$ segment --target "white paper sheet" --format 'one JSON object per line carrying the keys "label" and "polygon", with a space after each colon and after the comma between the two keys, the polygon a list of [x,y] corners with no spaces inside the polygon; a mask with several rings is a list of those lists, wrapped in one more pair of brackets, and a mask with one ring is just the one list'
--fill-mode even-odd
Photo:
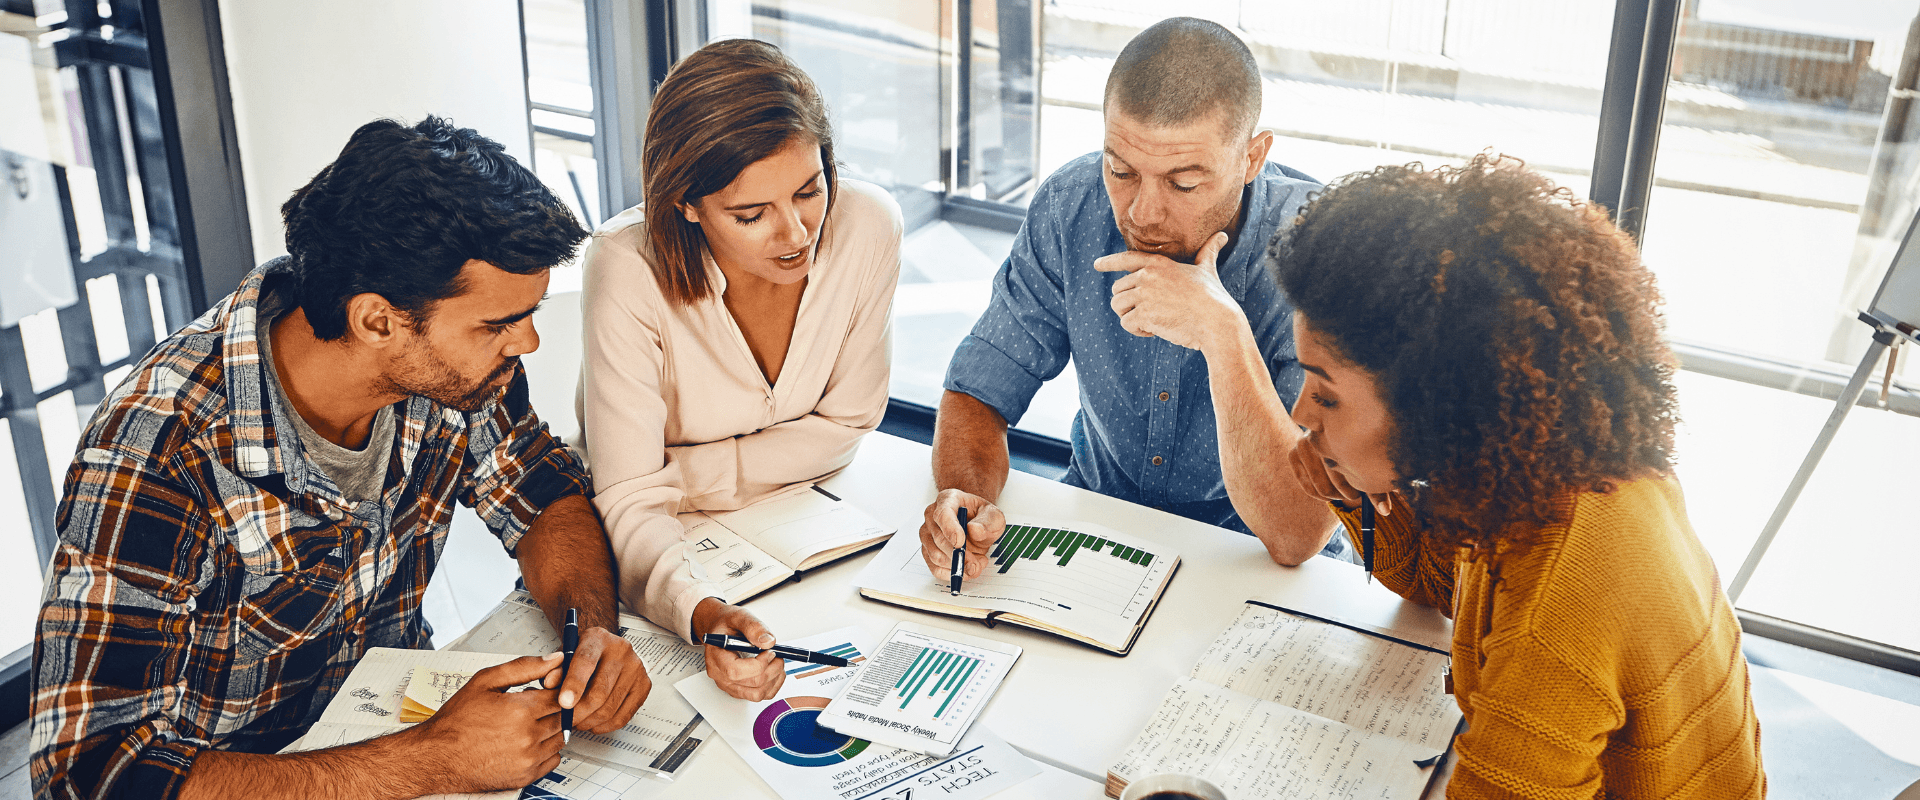
{"label": "white paper sheet", "polygon": [[[675,682],[695,674],[704,678],[704,652],[634,615],[621,614],[621,635],[633,646],[653,683],[653,691],[625,728],[610,735],[598,735],[576,731],[564,752],[571,755],[636,769],[672,773],[678,766],[659,761],[663,751],[690,750],[706,737],[695,709],[670,688]],[[560,637],[533,599],[521,590],[511,594],[466,635],[450,645],[450,649],[522,655],[551,653],[561,648]]]}
{"label": "white paper sheet", "polygon": [[1019,657],[1022,649],[1015,645],[902,621],[895,627],[849,687],[830,703],[819,719],[822,725],[846,734],[897,747],[940,756],[950,754],[986,706]]}
{"label": "white paper sheet", "polygon": [[839,668],[790,663],[788,677],[775,700],[751,703],[728,696],[710,681],[690,677],[676,685],[763,780],[785,800],[902,800],[916,796],[934,796],[949,800],[978,800],[1040,773],[1036,765],[979,725],[962,740],[952,756],[929,756],[848,737],[816,725],[819,712],[855,678],[875,644],[875,637],[860,629],[848,628],[783,642],[800,648],[849,654],[856,666]]}
{"label": "white paper sheet", "polygon": [[1111,769],[1113,775],[1129,782],[1162,772],[1200,775],[1237,800],[1333,800],[1337,798],[1418,798],[1432,772],[1415,764],[1427,752],[1398,740],[1371,736],[1341,723],[1186,677],[1178,679],[1144,729]]}
{"label": "white paper sheet", "polygon": [[1447,656],[1271,608],[1247,604],[1237,618],[1207,649],[1190,673],[1193,678],[1418,745],[1432,755],[1445,750],[1462,715],[1454,698],[1446,694],[1441,671]]}

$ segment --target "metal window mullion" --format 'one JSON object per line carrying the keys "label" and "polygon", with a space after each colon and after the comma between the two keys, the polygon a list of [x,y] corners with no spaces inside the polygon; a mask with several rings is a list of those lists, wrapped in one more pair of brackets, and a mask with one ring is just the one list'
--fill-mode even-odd
{"label": "metal window mullion", "polygon": [[[228,79],[218,0],[124,0],[140,6],[151,60],[150,84],[156,120],[141,136],[158,135],[162,146],[158,151],[142,146],[140,158],[154,160],[150,171],[168,171],[178,258],[165,259],[180,264],[181,282],[161,281],[162,303],[169,307],[167,326],[175,329],[236,288],[255,265],[237,131]],[[185,306],[186,313],[174,318],[174,306]]]}
{"label": "metal window mullion", "polygon": [[1649,6],[1644,32],[1627,154],[1627,166],[1616,211],[1616,223],[1637,241],[1642,239],[1651,191],[1670,75],[1682,0],[1652,0]]}
{"label": "metal window mullion", "polygon": [[1617,218],[1622,186],[1625,180],[1636,92],[1650,0],[1617,0],[1601,102],[1589,197],[1591,201],[1601,205]]}
{"label": "metal window mullion", "polygon": [[644,4],[617,0],[586,0],[589,70],[594,100],[594,125],[593,150],[599,177],[601,216],[609,218],[641,202],[643,193],[640,170],[646,119],[655,86],[666,70],[655,71],[656,62],[665,56],[666,41],[656,41],[656,27],[663,33],[665,27],[649,25],[650,17],[664,13],[664,3],[657,1]]}
{"label": "metal window mullion", "polygon": [[40,564],[45,564],[53,551],[57,500],[41,427],[36,393],[32,384],[24,343],[18,326],[0,327],[0,391],[4,392],[4,406],[16,464],[24,496],[30,527]]}
{"label": "metal window mullion", "polygon": [[74,64],[84,118],[89,152],[103,214],[107,247],[136,247],[136,235],[124,148],[119,136],[120,129],[117,105],[108,66],[97,62]]}

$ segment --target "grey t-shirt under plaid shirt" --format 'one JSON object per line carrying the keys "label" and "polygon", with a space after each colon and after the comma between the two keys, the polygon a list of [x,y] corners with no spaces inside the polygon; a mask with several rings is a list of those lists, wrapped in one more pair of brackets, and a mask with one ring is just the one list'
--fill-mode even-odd
{"label": "grey t-shirt under plaid shirt", "polygon": [[383,407],[376,413],[367,440],[359,451],[343,447],[320,436],[294,408],[283,387],[272,354],[272,324],[292,305],[285,291],[264,291],[257,308],[258,343],[268,391],[281,414],[280,418],[291,421],[306,457],[337,485],[344,497],[352,504],[378,499],[383,484],[394,435],[394,406]]}

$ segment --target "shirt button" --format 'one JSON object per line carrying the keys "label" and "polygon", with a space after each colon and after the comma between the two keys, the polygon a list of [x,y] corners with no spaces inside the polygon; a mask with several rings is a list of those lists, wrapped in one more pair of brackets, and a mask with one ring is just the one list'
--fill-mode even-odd
{"label": "shirt button", "polygon": [[1170,393],[1163,391],[1159,393],[1158,398],[1161,401],[1168,401],[1170,398]]}
{"label": "shirt button", "polygon": [[1159,456],[1155,456],[1151,458],[1151,463],[1156,466],[1160,466],[1163,462],[1163,458]]}

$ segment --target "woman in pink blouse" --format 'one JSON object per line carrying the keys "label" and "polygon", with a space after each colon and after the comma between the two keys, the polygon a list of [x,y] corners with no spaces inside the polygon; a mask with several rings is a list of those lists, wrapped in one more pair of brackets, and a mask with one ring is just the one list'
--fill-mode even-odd
{"label": "woman in pink blouse", "polygon": [[[769,645],[774,638],[749,611],[725,603],[689,560],[677,512],[738,509],[788,486],[829,476],[851,462],[860,437],[880,424],[888,397],[890,307],[898,275],[902,222],[898,206],[882,188],[837,176],[827,110],[813,82],[773,45],[740,39],[711,43],[677,64],[655,93],[643,150],[644,204],[616,215],[595,232],[584,257],[584,363],[577,403],[600,510],[619,562],[621,598],[647,618],[689,638],[716,631]],[[750,660],[707,646],[708,673],[732,696],[758,700],[773,697],[785,674],[769,653]]]}

